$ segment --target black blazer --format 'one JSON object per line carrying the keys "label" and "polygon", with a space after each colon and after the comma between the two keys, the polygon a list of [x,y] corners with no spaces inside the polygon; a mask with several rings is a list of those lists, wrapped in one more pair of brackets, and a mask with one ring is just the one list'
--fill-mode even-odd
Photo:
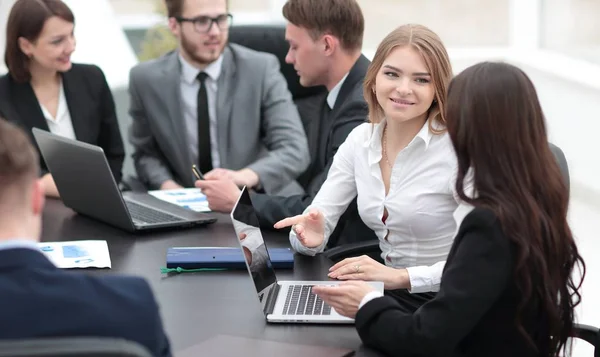
{"label": "black blazer", "polygon": [[[270,228],[278,221],[284,218],[300,214],[309,206],[326,179],[335,154],[350,132],[357,126],[367,121],[368,115],[368,108],[363,95],[363,83],[370,61],[365,57],[361,55],[349,72],[340,90],[334,106],[331,110],[326,121],[320,116],[327,106],[326,95],[310,99],[313,109],[311,115],[301,115],[308,140],[311,162],[307,170],[297,180],[305,190],[306,194],[283,197],[257,193],[252,195],[252,202],[256,208],[262,228]],[[372,230],[365,226],[359,216],[354,200],[339,221],[337,228],[332,234],[328,243],[330,247],[342,242],[338,241],[342,237],[344,243],[373,239],[378,239]]]}
{"label": "black blazer", "polygon": [[[114,101],[109,86],[101,69],[94,65],[74,64],[69,71],[62,73],[64,91],[69,112],[77,140],[99,146],[103,149],[117,183],[121,181],[124,156],[124,149],[122,139],[117,120]],[[0,77],[0,116],[22,127],[30,136],[33,144],[38,148],[31,131],[33,127],[49,131],[47,123],[35,94],[29,82],[21,83],[15,82],[9,73]],[[48,169],[40,154],[40,167],[41,175],[48,173]]]}
{"label": "black blazer", "polygon": [[[503,233],[495,214],[486,209],[475,208],[463,220],[448,257],[444,270],[439,291],[435,297],[413,313],[407,311],[392,297],[381,297],[370,301],[359,310],[356,317],[356,326],[360,336],[365,344],[394,356],[499,356],[548,356],[548,351],[534,353],[517,330],[515,322],[519,295],[514,280],[515,253],[513,245]],[[538,345],[547,345],[549,338],[544,329],[544,315],[537,312],[536,301],[529,301],[521,318],[525,330],[534,335]]]}
{"label": "black blazer", "polygon": [[25,247],[5,250],[0,250],[0,294],[2,303],[0,307],[0,339],[14,339],[44,337],[109,337],[122,338],[136,342],[146,347],[153,356],[167,357],[171,356],[170,345],[162,324],[156,301],[148,284],[143,278],[111,275],[107,276],[96,276],[66,271],[57,268],[40,252]]}

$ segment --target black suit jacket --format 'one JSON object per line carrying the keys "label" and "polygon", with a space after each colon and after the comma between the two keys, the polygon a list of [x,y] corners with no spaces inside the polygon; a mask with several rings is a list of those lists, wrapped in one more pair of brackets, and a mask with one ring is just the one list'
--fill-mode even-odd
{"label": "black suit jacket", "polygon": [[[327,103],[326,95],[310,98],[312,102],[304,104],[312,107],[309,111],[312,115],[301,115],[308,140],[311,162],[307,170],[298,178],[298,182],[305,190],[305,194],[286,197],[255,193],[251,197],[263,228],[270,228],[278,221],[284,218],[300,214],[309,206],[327,177],[333,158],[339,147],[346,139],[349,133],[357,126],[365,122],[368,116],[368,108],[363,95],[363,81],[370,62],[367,58],[361,55],[349,72],[339,92],[334,107],[330,111],[328,120],[323,120],[321,115]],[[365,226],[359,217],[355,199],[340,220],[328,243],[329,247],[340,244],[377,238],[371,229]],[[299,104],[299,110],[302,114],[302,109]]]}
{"label": "black suit jacket", "polygon": [[[515,322],[519,294],[514,280],[515,256],[514,246],[504,234],[497,218],[493,212],[482,208],[475,208],[463,220],[448,257],[444,270],[439,291],[435,298],[426,303],[414,313],[407,311],[394,299],[386,296],[369,301],[357,313],[356,324],[359,334],[364,343],[394,356],[503,356],[549,356],[547,352],[534,353],[517,330]],[[549,337],[545,328],[544,315],[538,312],[537,301],[528,301],[521,319],[525,330],[533,334],[538,346],[548,345]]]}
{"label": "black suit jacket", "polygon": [[[122,139],[117,120],[114,102],[109,86],[101,69],[93,65],[74,64],[69,71],[62,73],[64,91],[69,112],[77,140],[99,146],[103,149],[117,183],[121,181],[124,156],[124,149]],[[36,145],[31,131],[33,127],[49,131],[47,123],[35,94],[29,82],[21,83],[15,82],[9,73],[0,77],[0,116],[20,126],[30,135],[32,142]],[[48,169],[40,154],[40,175],[48,174]]]}
{"label": "black suit jacket", "polygon": [[93,276],[65,271],[58,269],[40,252],[25,247],[6,250],[0,250],[0,294],[1,298],[0,311],[0,339],[12,339],[46,337],[115,337],[137,342],[148,349],[153,356],[171,357],[169,340],[164,332],[156,301],[147,282],[141,278],[118,276]]}

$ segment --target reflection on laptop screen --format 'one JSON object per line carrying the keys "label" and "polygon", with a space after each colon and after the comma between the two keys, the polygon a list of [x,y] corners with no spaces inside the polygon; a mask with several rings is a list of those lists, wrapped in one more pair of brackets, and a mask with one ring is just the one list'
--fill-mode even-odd
{"label": "reflection on laptop screen", "polygon": [[231,214],[232,221],[238,238],[242,247],[244,255],[261,302],[265,304],[264,290],[270,287],[276,283],[276,277],[260,229],[257,216],[249,195],[245,186],[242,190],[238,203]]}

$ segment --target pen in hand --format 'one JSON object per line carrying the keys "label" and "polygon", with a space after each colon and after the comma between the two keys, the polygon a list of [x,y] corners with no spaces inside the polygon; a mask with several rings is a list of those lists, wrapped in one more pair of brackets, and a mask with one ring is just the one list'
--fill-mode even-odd
{"label": "pen in hand", "polygon": [[192,170],[194,174],[198,180],[205,180],[204,176],[202,174],[197,168],[195,164],[193,165],[192,166]]}

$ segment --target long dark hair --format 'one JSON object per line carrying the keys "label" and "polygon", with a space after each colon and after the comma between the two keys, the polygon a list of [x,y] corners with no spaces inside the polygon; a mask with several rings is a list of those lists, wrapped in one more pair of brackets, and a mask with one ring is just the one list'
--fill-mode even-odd
{"label": "long dark hair", "polygon": [[[581,300],[579,289],[585,275],[585,264],[580,256],[567,221],[568,190],[558,165],[549,147],[544,116],[533,84],[524,72],[510,64],[485,62],[469,67],[451,81],[447,103],[447,127],[458,159],[457,192],[461,199],[473,205],[491,209],[498,218],[504,233],[512,242],[516,251],[514,276],[520,299],[516,320],[518,330],[537,352],[557,357],[561,350],[568,350],[566,343],[573,330],[574,308]],[[523,327],[521,318],[530,301],[534,301],[544,320],[544,332],[531,335]],[[464,193],[464,180],[471,169],[476,196],[471,198]],[[577,265],[581,270],[581,280],[576,285],[571,274]]]}

